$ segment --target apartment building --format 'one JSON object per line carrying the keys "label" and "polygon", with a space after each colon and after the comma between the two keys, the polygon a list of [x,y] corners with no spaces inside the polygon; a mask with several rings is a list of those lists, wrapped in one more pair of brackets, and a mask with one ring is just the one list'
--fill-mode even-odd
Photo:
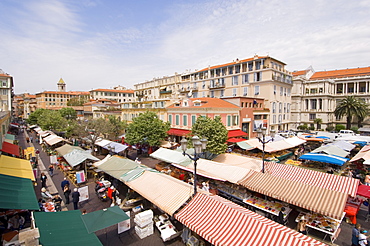
{"label": "apartment building", "polygon": [[127,88],[121,86],[117,86],[112,89],[95,89],[90,91],[90,96],[93,100],[104,99],[115,101],[119,103],[131,102],[135,101],[134,92],[134,90],[129,89],[125,89]]}
{"label": "apartment building", "polygon": [[27,119],[30,114],[36,110],[36,97],[37,96],[26,93],[14,96],[13,101],[13,113],[14,117],[19,118]]}
{"label": "apartment building", "polygon": [[0,68],[0,111],[6,111],[11,112],[12,110],[13,90],[13,77],[2,70]]}
{"label": "apartment building", "polygon": [[[370,67],[355,68],[315,72],[313,68],[309,67],[308,69],[294,72],[293,74],[292,105],[292,122],[290,126],[293,130],[302,124],[307,124],[316,128],[316,124],[314,124],[314,120],[318,118],[322,119],[321,129],[325,129],[328,125],[345,124],[345,118],[337,119],[333,113],[339,101],[347,96],[353,96],[370,104]],[[365,125],[370,125],[370,120],[366,119],[363,123]],[[356,118],[353,123],[357,123]]]}

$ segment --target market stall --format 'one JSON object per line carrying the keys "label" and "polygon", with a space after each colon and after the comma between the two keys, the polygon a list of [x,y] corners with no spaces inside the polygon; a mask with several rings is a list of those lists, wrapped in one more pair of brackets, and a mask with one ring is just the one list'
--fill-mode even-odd
{"label": "market stall", "polygon": [[[284,208],[284,212],[283,215],[285,220],[287,220],[289,216],[289,215],[292,210],[288,205],[278,201],[274,200],[271,201],[257,197],[253,196],[251,196],[243,200],[247,205],[251,206],[260,210],[268,214],[265,215],[267,215],[271,214],[276,217],[278,217],[280,211]],[[272,217],[270,216],[264,216],[267,217]]]}
{"label": "market stall", "polygon": [[359,198],[351,198],[349,197],[346,204],[344,211],[346,214],[345,216],[350,220],[346,222],[348,222],[354,224],[358,223],[357,222],[357,218],[356,218],[362,204],[363,200]]}

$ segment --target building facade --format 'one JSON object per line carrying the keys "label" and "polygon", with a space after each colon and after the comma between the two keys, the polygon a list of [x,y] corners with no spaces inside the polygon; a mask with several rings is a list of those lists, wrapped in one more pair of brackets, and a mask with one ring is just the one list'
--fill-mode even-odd
{"label": "building facade", "polygon": [[135,101],[135,95],[134,90],[126,89],[127,88],[121,86],[117,86],[112,89],[95,89],[90,91],[90,95],[91,99],[96,100],[101,99],[105,99],[118,102],[119,103],[131,102]]}
{"label": "building facade", "polygon": [[0,111],[6,111],[10,112],[12,111],[13,91],[13,77],[2,70],[0,68]]}

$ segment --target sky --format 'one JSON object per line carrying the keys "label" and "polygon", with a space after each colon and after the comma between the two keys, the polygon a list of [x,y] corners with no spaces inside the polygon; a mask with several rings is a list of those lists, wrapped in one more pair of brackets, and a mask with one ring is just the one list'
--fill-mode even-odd
{"label": "sky", "polygon": [[44,91],[57,90],[57,83],[61,77],[66,83],[68,91],[87,91],[100,88],[112,88],[119,85],[133,89],[135,85],[152,79],[230,62],[234,60],[267,55],[286,63],[289,71],[302,70],[311,66],[317,71],[362,67],[370,67],[370,0],[309,0],[156,0],[15,0],[0,0],[1,15],[0,22],[0,69],[13,76],[15,93],[36,93]]}

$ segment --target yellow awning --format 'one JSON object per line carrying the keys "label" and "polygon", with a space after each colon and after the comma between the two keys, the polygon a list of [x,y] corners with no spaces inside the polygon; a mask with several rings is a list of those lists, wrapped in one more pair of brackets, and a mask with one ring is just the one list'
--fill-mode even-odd
{"label": "yellow awning", "polygon": [[26,157],[29,161],[30,157],[35,157],[35,148],[33,147],[27,147],[27,148],[23,150],[25,158]]}
{"label": "yellow awning", "polygon": [[0,158],[0,174],[2,174],[16,177],[27,178],[32,180],[35,181],[35,179],[31,165],[29,161],[27,160],[1,155]]}

